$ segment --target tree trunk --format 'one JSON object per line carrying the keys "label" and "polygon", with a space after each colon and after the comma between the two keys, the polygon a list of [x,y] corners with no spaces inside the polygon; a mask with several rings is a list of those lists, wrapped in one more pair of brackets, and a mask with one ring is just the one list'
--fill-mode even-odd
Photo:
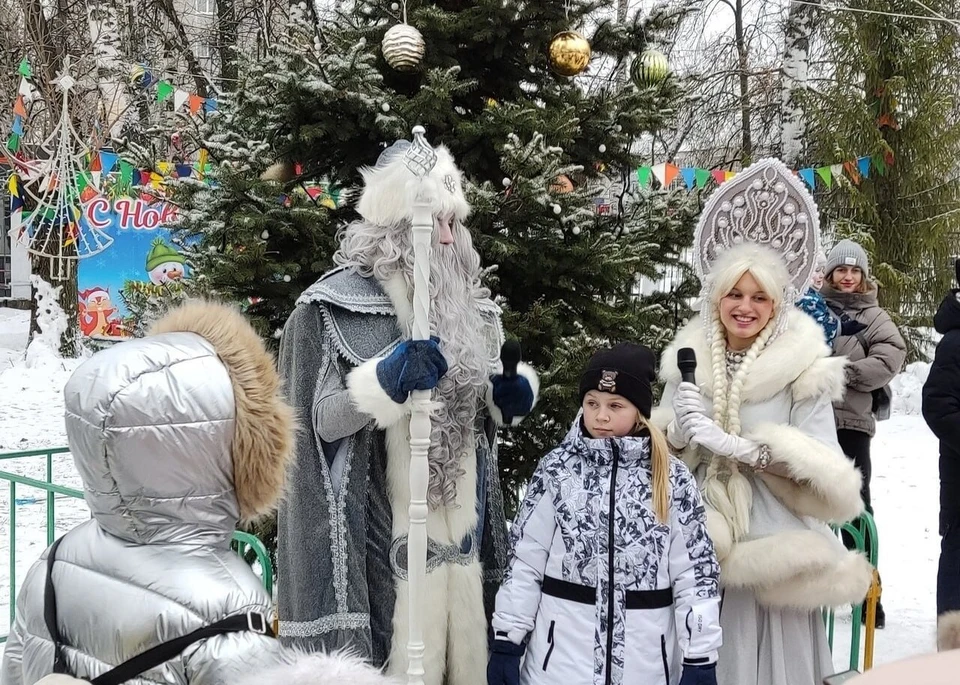
{"label": "tree trunk", "polygon": [[[62,356],[68,358],[75,357],[79,351],[78,298],[77,273],[78,261],[72,260],[65,265],[70,269],[62,274],[54,273],[52,259],[45,257],[31,255],[32,274],[49,283],[54,287],[61,287],[58,299],[59,305],[67,315],[68,325],[60,340],[59,351]],[[30,323],[29,339],[32,340],[35,335],[40,332],[37,313],[37,300],[35,288],[31,287],[31,297],[32,301]],[[64,278],[60,279],[61,274]]]}
{"label": "tree trunk", "polygon": [[736,0],[735,7],[735,41],[738,59],[739,85],[743,163],[744,167],[752,161],[753,149],[751,126],[751,120],[752,116],[749,89],[749,64],[745,38],[743,0]]}
{"label": "tree trunk", "polygon": [[802,154],[806,128],[804,102],[808,73],[810,36],[816,9],[809,4],[794,1],[790,3],[785,30],[785,46],[782,70],[782,89],[781,158],[790,167],[796,166]]}
{"label": "tree trunk", "polygon": [[217,40],[220,59],[220,75],[226,85],[222,90],[230,90],[232,84],[238,77],[238,66],[237,62],[238,54],[238,25],[235,0],[217,0]]}
{"label": "tree trunk", "polygon": [[124,116],[129,106],[125,83],[122,53],[122,44],[120,32],[119,13],[112,0],[86,0],[87,17],[97,70],[97,82],[101,97],[101,113],[112,137],[119,137]]}

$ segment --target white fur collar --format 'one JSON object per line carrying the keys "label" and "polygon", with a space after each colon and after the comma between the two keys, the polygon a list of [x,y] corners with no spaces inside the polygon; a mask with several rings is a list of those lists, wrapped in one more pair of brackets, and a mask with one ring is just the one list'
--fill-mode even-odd
{"label": "white fur collar", "polygon": [[410,292],[402,275],[395,272],[388,280],[379,282],[381,286],[390,299],[396,313],[398,325],[406,339],[411,336],[413,321],[413,311]]}
{"label": "white fur collar", "polygon": [[[809,370],[825,378],[806,382],[803,387],[831,387],[835,385],[838,372],[842,381],[842,360],[832,360],[840,363],[824,363],[819,361],[831,356],[831,349],[825,344],[822,328],[807,314],[793,308],[787,312],[787,329],[760,353],[746,377],[744,387],[744,398],[751,403],[766,401],[788,387]],[[696,378],[705,395],[712,398],[713,373],[711,366],[711,352],[700,316],[695,316],[680,331],[665,351],[661,361],[661,379],[667,382],[680,383],[680,374],[677,364],[677,350],[686,347],[694,349],[698,363]]]}

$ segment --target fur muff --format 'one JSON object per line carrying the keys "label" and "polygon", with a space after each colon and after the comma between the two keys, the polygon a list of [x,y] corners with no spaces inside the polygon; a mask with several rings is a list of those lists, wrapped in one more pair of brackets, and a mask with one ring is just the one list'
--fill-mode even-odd
{"label": "fur muff", "polygon": [[274,359],[250,324],[238,310],[221,303],[199,300],[189,302],[169,312],[150,329],[149,335],[177,332],[189,332],[200,336],[209,342],[228,371],[234,393],[236,414],[232,454],[235,487],[242,521],[246,523],[273,512],[282,495],[289,466],[293,461],[295,425],[294,412],[282,395],[281,382]]}
{"label": "fur muff", "polygon": [[951,611],[940,615],[938,618],[937,629],[937,640],[938,650],[942,651],[960,649],[960,611]]}

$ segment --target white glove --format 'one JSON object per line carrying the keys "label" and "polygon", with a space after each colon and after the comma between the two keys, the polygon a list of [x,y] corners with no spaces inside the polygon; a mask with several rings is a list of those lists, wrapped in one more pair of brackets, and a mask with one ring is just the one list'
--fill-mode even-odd
{"label": "white glove", "polygon": [[687,382],[681,382],[678,386],[672,398],[672,407],[674,412],[675,418],[680,425],[685,417],[692,413],[706,414],[706,411],[702,395],[699,389],[695,384]]}
{"label": "white glove", "polygon": [[701,446],[713,454],[735,460],[751,467],[755,467],[760,457],[760,445],[750,440],[727,433],[720,428],[714,421],[702,414],[693,414],[685,418],[685,428],[690,443]]}
{"label": "white glove", "polygon": [[677,450],[681,450],[687,447],[689,443],[688,437],[680,427],[676,420],[671,420],[667,427],[666,434],[667,440],[669,445]]}

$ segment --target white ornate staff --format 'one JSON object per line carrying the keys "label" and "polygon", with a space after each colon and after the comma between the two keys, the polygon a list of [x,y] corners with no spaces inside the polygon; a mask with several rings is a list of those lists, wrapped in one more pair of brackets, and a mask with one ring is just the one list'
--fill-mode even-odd
{"label": "white ornate staff", "polygon": [[[411,456],[409,478],[410,495],[407,552],[407,566],[409,605],[408,667],[407,672],[409,685],[423,685],[424,679],[423,657],[424,651],[422,617],[423,601],[422,597],[426,574],[427,540],[427,492],[429,476],[428,457],[431,429],[429,406],[431,391],[413,391],[411,395],[412,403],[409,431]],[[414,253],[413,340],[426,340],[430,338],[430,258],[432,246],[433,219],[431,188],[423,181],[436,164],[437,156],[425,137],[425,130],[421,125],[412,129],[414,139],[404,156],[404,163],[418,180],[414,189],[415,195],[412,224]]]}

